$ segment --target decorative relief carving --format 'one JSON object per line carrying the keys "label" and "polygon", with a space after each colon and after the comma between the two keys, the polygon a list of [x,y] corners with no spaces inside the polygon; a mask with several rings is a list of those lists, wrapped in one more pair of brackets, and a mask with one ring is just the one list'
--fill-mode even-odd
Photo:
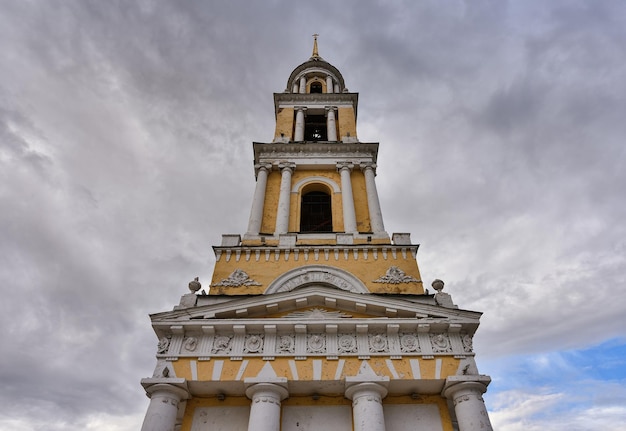
{"label": "decorative relief carving", "polygon": [[183,348],[187,351],[192,352],[196,350],[198,343],[198,342],[197,338],[193,337],[187,337],[183,342]]}
{"label": "decorative relief carving", "polygon": [[[274,291],[271,293],[285,292],[290,291],[298,287],[309,284],[320,283],[329,284],[338,288],[344,290],[356,293],[363,293],[360,289],[352,285],[342,278],[324,271],[309,271],[308,273],[295,276],[284,283]],[[305,258],[306,260],[307,253],[305,249]]]}
{"label": "decorative relief carving", "polygon": [[244,353],[255,353],[259,352],[263,350],[263,343],[264,339],[262,334],[251,334],[246,337],[244,344]]}
{"label": "decorative relief carving", "polygon": [[227,354],[231,352],[232,346],[232,336],[220,335],[215,337],[213,347],[211,352],[217,354]]}
{"label": "decorative relief carving", "polygon": [[348,318],[352,316],[338,311],[329,311],[319,308],[316,308],[309,310],[292,312],[284,317],[288,318],[309,319],[325,319]]}
{"label": "decorative relief carving", "polygon": [[325,334],[309,334],[307,342],[307,353],[321,353],[325,352],[326,348],[326,343]]}
{"label": "decorative relief carving", "polygon": [[441,333],[437,334],[429,334],[433,351],[435,353],[444,353],[451,352],[452,348],[447,334]]}
{"label": "decorative relief carving", "polygon": [[416,352],[420,351],[419,341],[418,337],[413,334],[401,334],[400,339],[400,343],[401,351],[406,353],[407,352]]}
{"label": "decorative relief carving", "polygon": [[373,281],[375,283],[380,283],[397,284],[406,283],[419,282],[421,281],[411,276],[406,274],[403,270],[395,266],[391,266],[386,272],[386,274]]}
{"label": "decorative relief carving", "polygon": [[349,334],[339,334],[338,339],[338,351],[345,354],[348,353],[356,353],[357,349],[357,345],[356,336]]}
{"label": "decorative relief carving", "polygon": [[293,335],[281,335],[278,339],[277,343],[276,348],[277,353],[294,353],[294,349],[295,343]]}
{"label": "decorative relief carving", "polygon": [[386,335],[382,334],[369,334],[369,344],[370,352],[389,352]]}
{"label": "decorative relief carving", "polygon": [[463,347],[465,352],[472,352],[473,350],[473,342],[472,337],[468,334],[464,334],[461,339],[462,341]]}
{"label": "decorative relief carving", "polygon": [[168,349],[170,342],[171,338],[169,337],[161,337],[159,340],[157,348],[157,353],[161,354],[166,352]]}
{"label": "decorative relief carving", "polygon": [[224,279],[220,282],[210,285],[214,287],[222,286],[229,287],[252,286],[260,286],[261,284],[250,278],[246,272],[240,269],[236,269],[228,278]]}

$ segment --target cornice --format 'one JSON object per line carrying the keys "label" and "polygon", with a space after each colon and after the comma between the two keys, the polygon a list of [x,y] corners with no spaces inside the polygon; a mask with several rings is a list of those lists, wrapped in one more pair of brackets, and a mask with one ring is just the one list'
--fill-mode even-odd
{"label": "cornice", "polygon": [[[311,142],[269,143],[253,142],[254,160],[256,164],[261,162],[268,163],[275,161],[289,159],[310,159],[314,158],[325,159],[332,159],[336,161],[360,159],[366,158],[368,162],[376,163],[377,159],[379,143],[374,143],[352,142],[353,143],[341,142]],[[360,163],[363,160],[356,160]]]}

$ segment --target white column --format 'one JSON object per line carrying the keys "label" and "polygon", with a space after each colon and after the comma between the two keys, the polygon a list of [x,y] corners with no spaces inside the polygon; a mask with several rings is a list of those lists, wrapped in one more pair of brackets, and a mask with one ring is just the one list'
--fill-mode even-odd
{"label": "white column", "polygon": [[326,79],[327,94],[328,93],[333,93],[334,88],[333,85],[333,80],[331,76],[327,76]]}
{"label": "white column", "polygon": [[334,93],[338,93],[340,92],[339,89],[339,84],[335,84],[334,89]]}
{"label": "white column", "polygon": [[327,115],[327,141],[337,141],[337,134],[335,116],[335,107],[326,107]]}
{"label": "white column", "polygon": [[288,396],[288,391],[284,387],[271,383],[258,383],[249,387],[246,391],[246,396],[252,400],[251,404],[248,431],[280,431],[281,401]]}
{"label": "white column", "polygon": [[306,93],[306,78],[307,77],[303,76],[300,78],[299,93],[302,94]]}
{"label": "white column", "polygon": [[296,120],[294,137],[294,141],[298,142],[304,140],[304,134],[305,122],[304,111],[307,109],[303,107],[296,107]]}
{"label": "white column", "polygon": [[350,176],[353,165],[349,163],[338,163],[336,168],[340,171],[341,179],[342,199],[343,209],[344,231],[347,233],[357,233],[356,217]]}
{"label": "white column", "polygon": [[179,387],[169,384],[159,383],[147,387],[146,391],[151,400],[142,426],[141,431],[173,431],[176,425],[178,405],[181,399],[186,399],[188,395],[187,391]]}
{"label": "white column", "polygon": [[385,231],[376,185],[375,180],[375,171],[376,165],[373,163],[361,163],[361,168],[364,173],[366,186],[366,192],[370,218],[371,228],[373,233],[384,233]]}
{"label": "white column", "polygon": [[275,235],[283,234],[288,232],[290,205],[291,182],[292,173],[295,168],[295,164],[291,163],[283,163],[279,165],[281,172],[281,181],[277,214],[275,231]]}
{"label": "white column", "polygon": [[292,93],[298,93],[299,91],[299,84],[294,82],[292,89]]}
{"label": "white column", "polygon": [[353,412],[353,426],[354,431],[385,431],[385,424],[382,400],[387,394],[387,389],[381,385],[371,382],[357,384],[348,388],[345,393],[346,397],[352,400]]}
{"label": "white column", "polygon": [[256,184],[249,221],[247,235],[258,235],[260,231],[262,222],[264,204],[266,189],[268,174],[271,169],[271,165],[256,165],[255,167],[258,171]]}
{"label": "white column", "polygon": [[443,391],[443,395],[447,398],[452,399],[460,431],[493,431],[482,395],[486,391],[487,385],[490,380],[489,376],[451,376],[446,379],[446,384]]}

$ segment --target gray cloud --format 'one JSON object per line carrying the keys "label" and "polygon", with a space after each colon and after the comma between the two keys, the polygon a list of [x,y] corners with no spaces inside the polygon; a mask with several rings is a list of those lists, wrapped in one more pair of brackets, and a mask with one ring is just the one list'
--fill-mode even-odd
{"label": "gray cloud", "polygon": [[262,3],[133,2],[13,2],[5,4],[0,24],[0,92],[0,293],[0,324],[9,335],[0,374],[3,385],[0,426],[15,429],[137,429],[147,402],[138,381],[152,372],[155,341],[147,314],[170,309],[196,274],[207,283],[213,264],[210,245],[219,243],[221,233],[244,232],[254,185],[251,141],[271,141],[273,130],[272,93],[282,91],[291,70],[310,55],[310,33],[320,33],[320,54],[343,72],[349,90],[360,92],[359,135],[363,141],[381,141],[377,181],[388,231],[412,231],[414,241],[422,244],[418,256],[424,280],[442,277],[459,306],[486,312],[475,344],[480,355],[492,360],[518,354],[588,346],[623,334],[625,308],[619,298],[626,268],[623,138],[625,134],[624,6],[619,2],[451,2],[446,5],[423,3],[386,6],[376,2]]}

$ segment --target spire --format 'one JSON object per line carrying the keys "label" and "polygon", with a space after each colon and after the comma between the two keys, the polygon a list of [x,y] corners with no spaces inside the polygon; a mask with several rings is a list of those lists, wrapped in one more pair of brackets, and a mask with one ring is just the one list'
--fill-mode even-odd
{"label": "spire", "polygon": [[317,34],[313,34],[314,40],[313,48],[313,52],[311,58],[312,59],[320,59],[321,57],[320,58],[318,50],[317,37],[320,35],[316,33]]}

